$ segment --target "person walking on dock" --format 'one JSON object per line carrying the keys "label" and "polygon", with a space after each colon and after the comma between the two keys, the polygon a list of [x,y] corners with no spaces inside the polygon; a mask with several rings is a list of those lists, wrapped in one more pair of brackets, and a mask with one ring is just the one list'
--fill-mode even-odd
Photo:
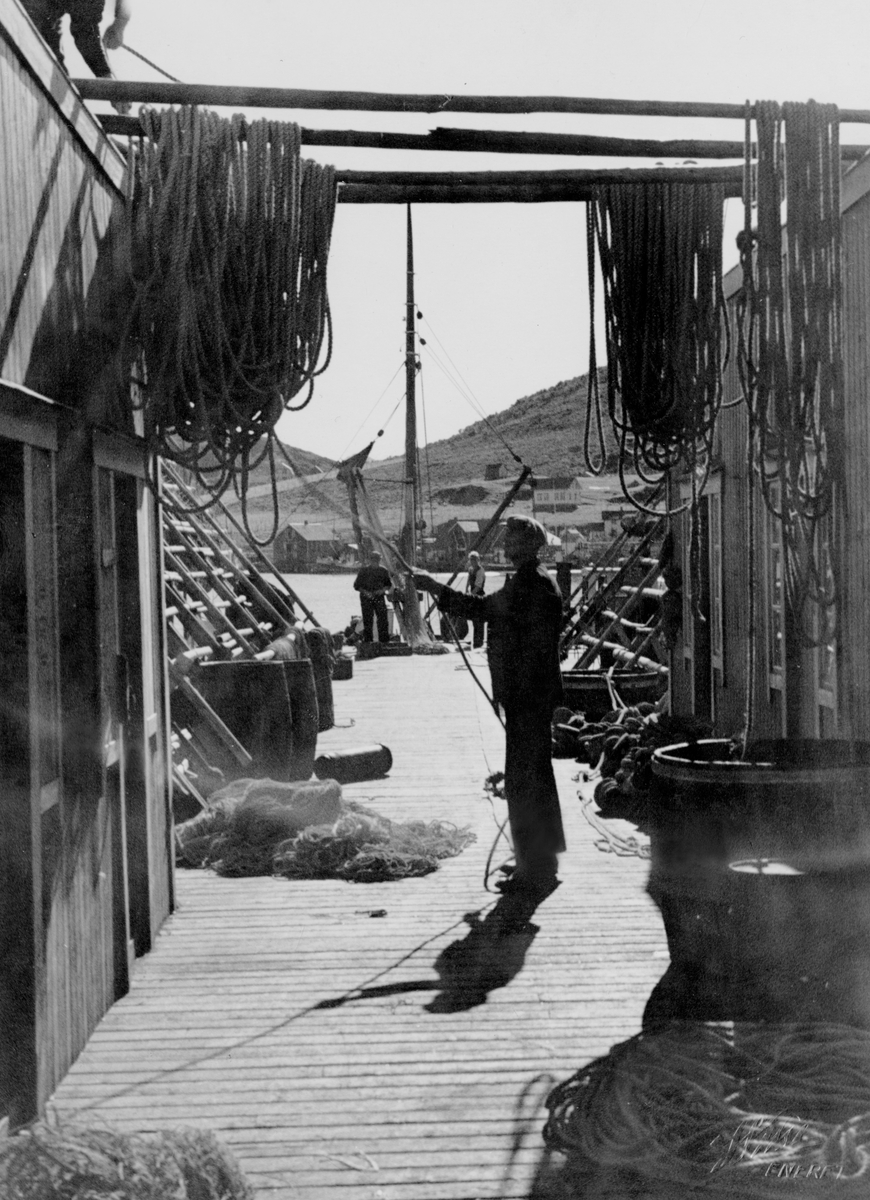
{"label": "person walking on dock", "polygon": [[551,760],[551,717],[563,698],[559,656],[562,603],[558,588],[537,557],[547,541],[543,525],[528,516],[512,516],[507,521],[504,551],[517,570],[500,591],[488,596],[467,595],[443,585],[424,573],[413,576],[419,589],[431,593],[443,613],[483,619],[488,624],[488,652],[494,703],[504,710],[506,734],[505,790],[515,855],[515,868],[498,886],[503,893],[543,898],[557,887],[557,856],[565,847],[560,807]]}
{"label": "person walking on dock", "polygon": [[373,626],[376,617],[379,642],[384,643],[389,641],[386,595],[392,588],[392,581],[388,571],[382,565],[380,552],[374,551],[370,554],[368,565],[362,567],[355,578],[353,587],[360,594],[363,628],[362,642],[373,642]]}
{"label": "person walking on dock", "polygon": [[[483,596],[485,592],[486,573],[477,551],[471,550],[468,555],[468,573],[466,585],[466,595]],[[483,646],[485,633],[485,620],[480,617],[472,617],[473,635],[473,648],[479,648]]]}

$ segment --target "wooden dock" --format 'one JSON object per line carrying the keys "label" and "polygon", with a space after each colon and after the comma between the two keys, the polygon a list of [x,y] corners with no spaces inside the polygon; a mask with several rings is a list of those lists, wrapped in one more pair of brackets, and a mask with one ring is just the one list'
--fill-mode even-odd
{"label": "wooden dock", "polygon": [[642,858],[607,853],[580,810],[576,762],[556,762],[569,848],[562,860],[562,886],[540,906],[529,929],[495,941],[485,920],[496,899],[484,889],[484,868],[505,804],[484,796],[482,781],[502,764],[502,729],[456,654],[357,662],[353,680],[334,684],[337,728],[320,737],[320,750],[381,742],[391,747],[395,763],[388,779],[347,787],[344,793],[396,818],[442,818],[474,827],[478,842],[427,878],[372,885],[263,879],[228,880],[200,870],[177,872],[178,907],[149,955],[138,962],[130,993],[107,1014],[53,1099],[54,1110],[141,1132],[182,1125],[210,1128],[231,1147],[263,1200],[475,1200],[526,1197],[542,1152],[543,1100],[552,1084],[638,1030],[644,1002],[669,962],[661,920],[644,892],[647,864]]}

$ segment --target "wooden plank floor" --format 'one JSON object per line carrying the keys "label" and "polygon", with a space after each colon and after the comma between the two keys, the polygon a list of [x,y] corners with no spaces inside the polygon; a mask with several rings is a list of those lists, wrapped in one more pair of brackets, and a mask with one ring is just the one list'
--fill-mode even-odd
{"label": "wooden plank floor", "polygon": [[263,879],[227,880],[201,871],[178,871],[178,907],[149,955],[138,962],[130,994],[108,1013],[54,1098],[54,1108],[141,1132],[184,1124],[212,1129],[232,1147],[263,1200],[477,1200],[526,1196],[541,1151],[542,1102],[552,1084],[638,1030],[644,1001],[668,962],[659,914],[645,895],[646,862],[596,849],[596,834],[581,814],[575,762],[556,762],[569,846],[562,862],[563,885],[536,911],[533,929],[495,941],[477,926],[494,904],[483,884],[485,863],[505,807],[483,796],[485,775],[502,766],[502,730],[456,655],[357,662],[353,680],[334,684],[337,723],[355,725],[321,734],[320,750],[383,741],[395,756],[390,778],[344,789],[390,817],[442,818],[473,826],[478,842],[427,878],[372,885]]}

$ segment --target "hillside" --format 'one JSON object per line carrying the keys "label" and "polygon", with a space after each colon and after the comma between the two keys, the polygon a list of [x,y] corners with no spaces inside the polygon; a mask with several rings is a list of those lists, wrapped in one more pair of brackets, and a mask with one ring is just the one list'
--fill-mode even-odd
{"label": "hillside", "polygon": [[[539,476],[587,474],[583,449],[588,377],[584,375],[552,386],[520,399],[502,412],[468,426],[451,437],[435,443],[420,451],[420,472],[425,492],[431,483],[432,493],[483,479],[488,465],[501,464],[505,477],[515,477],[520,468],[511,455],[511,450]],[[381,478],[401,478],[403,463],[399,457],[372,463],[368,472]],[[616,465],[612,435],[608,438],[608,450],[611,466]],[[602,392],[606,382],[606,372],[600,371],[599,376]]]}
{"label": "hillside", "polygon": [[[511,450],[540,477],[550,475],[587,475],[583,447],[587,389],[586,375],[544,389],[520,399],[506,409],[420,451],[419,460],[423,517],[433,527],[454,516],[488,517],[520,470]],[[339,537],[350,531],[346,490],[333,480],[315,484],[304,484],[281,495],[281,525],[302,520],[334,524]],[[377,505],[388,532],[395,532],[400,522],[402,458],[397,457],[369,462],[364,472],[368,490]],[[560,522],[596,520],[602,506],[621,500],[617,481],[611,476],[590,480],[589,499],[575,515],[561,515]],[[288,446],[288,456],[303,472],[323,470],[328,461]],[[248,504],[251,514],[264,520],[271,500],[260,494]],[[608,468],[614,471],[616,456],[612,435],[608,432]],[[495,463],[502,467],[502,479],[484,478]],[[255,482],[266,480],[261,467]],[[602,391],[606,375],[600,372]]]}

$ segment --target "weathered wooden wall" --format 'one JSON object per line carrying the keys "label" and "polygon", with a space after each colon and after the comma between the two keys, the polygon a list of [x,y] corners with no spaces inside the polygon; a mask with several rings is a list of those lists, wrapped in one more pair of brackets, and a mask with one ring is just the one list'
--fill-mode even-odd
{"label": "weathered wooden wall", "polygon": [[869,173],[863,163],[853,171],[847,199],[858,193],[843,215],[844,348],[846,501],[842,515],[842,569],[843,601],[839,664],[841,721],[844,735],[866,739],[870,725],[870,623],[867,606],[870,599],[870,414],[870,195],[867,191]]}
{"label": "weathered wooden wall", "polygon": [[9,629],[20,627],[27,646],[5,657],[22,684],[0,752],[0,821],[9,832],[0,859],[0,941],[7,970],[0,985],[0,1113],[18,1124],[38,1112],[114,999],[126,991],[136,955],[146,952],[172,905],[169,796],[158,534],[155,503],[144,482],[144,450],[134,436],[130,387],[117,358],[125,299],[123,164],[15,0],[0,1],[0,449],[13,474],[0,497],[0,518],[7,533],[0,544],[0,615]]}
{"label": "weathered wooden wall", "polygon": [[[837,514],[836,542],[840,584],[835,699],[833,711],[819,704],[820,650],[806,649],[801,658],[799,706],[802,733],[810,737],[839,735],[866,738],[870,713],[870,623],[867,619],[867,598],[870,593],[870,503],[870,235],[870,163],[861,161],[844,177],[842,203],[843,287],[844,442],[845,488]],[[713,708],[717,734],[727,736],[743,730],[748,703],[747,678],[750,600],[754,588],[757,600],[756,666],[753,695],[753,734],[759,737],[776,737],[784,734],[784,691],[771,684],[768,662],[766,551],[767,547],[766,512],[757,481],[755,488],[755,519],[750,530],[747,454],[747,416],[745,406],[739,403],[721,413],[714,466],[722,490],[724,671],[713,675]],[[687,647],[693,631],[685,629],[673,655],[672,690],[675,709],[683,713],[698,710]],[[726,279],[732,334],[732,353],[725,377],[725,405],[741,400],[742,390],[736,364],[736,303],[741,280],[736,268]],[[675,522],[680,554],[687,535],[687,522]],[[754,547],[756,558],[755,578],[750,571],[750,547]]]}

